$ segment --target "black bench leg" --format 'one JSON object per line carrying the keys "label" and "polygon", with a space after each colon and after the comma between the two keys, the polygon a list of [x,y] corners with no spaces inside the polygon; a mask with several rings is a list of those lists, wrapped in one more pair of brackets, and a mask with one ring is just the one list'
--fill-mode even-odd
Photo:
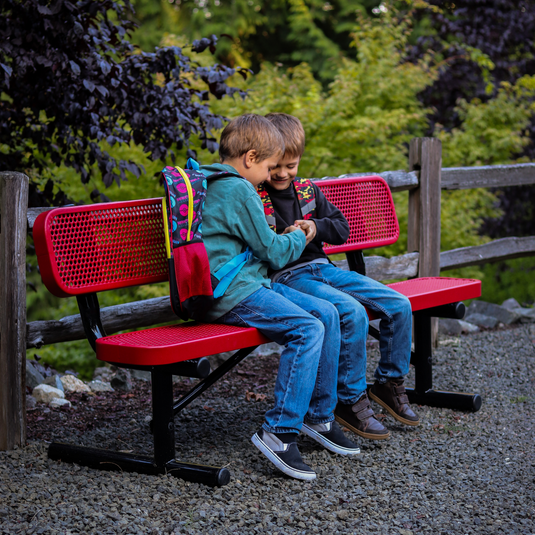
{"label": "black bench leg", "polygon": [[154,437],[154,458],[138,455],[60,443],[53,443],[49,446],[48,455],[50,459],[66,462],[70,462],[98,469],[127,471],[155,475],[166,473],[188,481],[214,486],[222,486],[230,482],[230,474],[227,469],[190,463],[179,462],[175,460],[175,443],[173,401],[172,374],[152,370],[153,431]]}
{"label": "black bench leg", "polygon": [[414,321],[414,343],[415,349],[410,362],[415,366],[415,389],[406,388],[410,403],[446,408],[473,411],[479,411],[482,401],[479,394],[438,391],[432,389],[432,349],[431,326],[431,317],[425,313],[416,313],[413,315]]}

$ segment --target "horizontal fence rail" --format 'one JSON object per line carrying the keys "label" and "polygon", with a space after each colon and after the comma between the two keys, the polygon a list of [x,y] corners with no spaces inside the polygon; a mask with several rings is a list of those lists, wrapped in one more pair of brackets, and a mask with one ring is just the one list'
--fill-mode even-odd
{"label": "horizontal fence rail", "polygon": [[353,173],[341,175],[336,177],[328,176],[320,178],[313,178],[310,180],[317,181],[339,178],[360,177],[373,175],[382,177],[387,183],[392,192],[396,192],[405,191],[418,188],[419,182],[419,176],[417,172],[413,171],[408,172],[401,170],[396,171],[386,171],[379,173]]}
{"label": "horizontal fence rail", "polygon": [[441,173],[441,188],[449,190],[479,188],[493,188],[535,184],[535,163],[527,163],[523,164],[485,166],[477,167],[455,168],[442,168]]}

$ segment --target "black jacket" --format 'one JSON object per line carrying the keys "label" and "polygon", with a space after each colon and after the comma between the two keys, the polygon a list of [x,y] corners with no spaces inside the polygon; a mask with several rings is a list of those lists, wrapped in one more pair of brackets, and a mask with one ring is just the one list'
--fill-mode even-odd
{"label": "black jacket", "polygon": [[[295,265],[312,261],[319,258],[327,258],[322,246],[323,242],[335,245],[341,245],[348,239],[350,231],[348,223],[343,214],[327,200],[318,186],[313,183],[316,203],[315,215],[311,218],[315,222],[317,229],[316,237],[305,248],[299,259],[286,265],[283,269],[287,269]],[[297,220],[303,219],[296,190],[293,184],[284,191],[279,191],[265,184],[265,188],[269,195],[274,209],[276,221],[276,233],[280,234]]]}

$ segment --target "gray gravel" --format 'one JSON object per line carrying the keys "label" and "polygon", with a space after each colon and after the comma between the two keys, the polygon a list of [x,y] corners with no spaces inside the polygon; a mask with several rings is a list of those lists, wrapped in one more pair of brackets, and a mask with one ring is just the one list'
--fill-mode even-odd
{"label": "gray gravel", "polygon": [[[97,471],[47,460],[45,443],[35,442],[13,452],[0,452],[0,533],[96,533],[100,534],[173,533],[289,533],[471,534],[476,533],[535,534],[535,325],[523,326],[441,340],[441,347],[436,351],[435,384],[436,388],[480,392],[484,405],[478,413],[463,413],[450,410],[419,407],[423,422],[418,428],[405,428],[387,416],[385,422],[392,432],[392,438],[384,444],[358,439],[363,453],[355,459],[331,455],[303,437],[299,440],[304,458],[319,472],[318,480],[306,483],[290,479],[277,472],[253,447],[249,437],[258,429],[270,400],[246,403],[243,390],[232,395],[201,398],[178,419],[177,457],[229,467],[233,475],[229,486],[214,489],[164,476],[159,477]],[[81,437],[70,431],[67,421],[58,434],[74,443],[144,450],[152,440],[145,426],[146,412],[112,424],[97,421],[95,428]],[[369,376],[377,359],[377,350],[370,350]],[[261,391],[268,393],[271,385]]]}

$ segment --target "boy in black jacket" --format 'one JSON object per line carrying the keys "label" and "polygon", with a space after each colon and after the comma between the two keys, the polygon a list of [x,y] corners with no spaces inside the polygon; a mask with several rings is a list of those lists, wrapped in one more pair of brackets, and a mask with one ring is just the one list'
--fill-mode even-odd
{"label": "boy in black jacket", "polygon": [[310,180],[297,178],[298,165],[304,151],[305,137],[303,128],[298,118],[282,113],[273,113],[266,116],[279,130],[284,139],[286,150],[277,167],[271,171],[271,179],[259,188],[267,222],[276,233],[281,233],[290,225],[298,225],[306,232],[308,244],[299,259],[286,265],[283,269],[271,274],[272,281],[286,285],[334,304],[340,316],[341,341],[338,380],[338,404],[334,414],[338,421],[362,437],[375,440],[388,438],[390,433],[375,417],[366,392],[366,340],[368,332],[368,317],[365,307],[373,311],[380,319],[380,360],[375,373],[376,382],[370,391],[370,396],[400,422],[413,427],[421,422],[409,405],[404,385],[404,376],[408,373],[411,349],[412,316],[410,303],[407,298],[384,285],[358,273],[344,271],[331,264],[322,248],[323,241],[335,245],[343,244],[349,236],[349,226],[343,214],[327,200],[319,188]]}

